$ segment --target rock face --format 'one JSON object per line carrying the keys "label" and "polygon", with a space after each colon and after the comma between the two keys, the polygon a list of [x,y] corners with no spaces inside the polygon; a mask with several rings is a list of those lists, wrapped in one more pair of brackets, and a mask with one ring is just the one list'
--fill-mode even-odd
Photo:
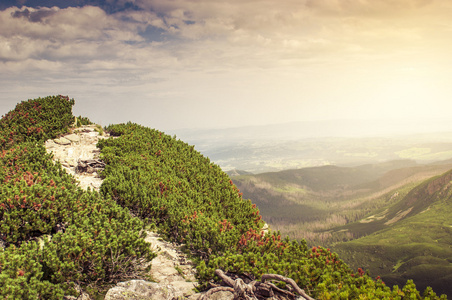
{"label": "rock face", "polygon": [[[149,282],[141,280],[133,280],[119,283],[108,291],[105,299],[114,300],[157,299],[188,299],[195,300],[202,296],[193,290],[197,285],[195,277],[195,270],[192,263],[183,252],[179,250],[178,246],[164,241],[157,233],[147,232],[146,241],[150,242],[153,250],[158,256],[152,260],[152,267],[149,275],[157,282]],[[85,189],[90,188],[98,192],[103,180],[98,176],[98,172],[104,168],[104,163],[99,160],[99,150],[96,146],[99,139],[108,138],[108,135],[101,136],[94,129],[94,124],[75,129],[73,133],[57,139],[46,141],[45,145],[48,153],[52,152],[55,160],[59,161],[67,172],[75,177],[79,182],[80,187]],[[82,294],[83,299],[89,299],[88,294]]]}
{"label": "rock face", "polygon": [[94,130],[96,126],[92,125],[87,125],[74,130],[74,133],[52,140],[46,141],[45,146],[48,153],[52,152],[55,160],[59,161],[64,169],[70,174],[74,176],[79,182],[81,187],[85,189],[89,187],[98,191],[102,182],[101,178],[98,175],[99,167],[88,166],[91,172],[80,172],[84,169],[79,167],[79,164],[86,165],[86,161],[91,162],[98,159],[99,151],[96,146],[97,142],[101,139],[108,138],[108,135],[102,136]]}

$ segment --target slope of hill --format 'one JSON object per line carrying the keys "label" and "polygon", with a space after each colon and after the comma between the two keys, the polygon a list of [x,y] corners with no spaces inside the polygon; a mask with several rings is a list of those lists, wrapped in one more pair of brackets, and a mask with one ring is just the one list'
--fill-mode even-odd
{"label": "slope of hill", "polygon": [[[360,269],[356,272],[339,259],[336,253],[321,247],[308,248],[306,242],[282,238],[278,231],[265,234],[261,230],[263,223],[256,205],[242,198],[242,194],[222,170],[190,146],[161,132],[132,123],[112,125],[104,129],[116,138],[101,140],[98,145],[106,167],[100,176],[104,177],[100,193],[82,190],[75,185],[75,180],[63,170],[60,164],[54,164],[43,146],[44,141],[71,130],[73,100],[62,96],[35,99],[22,103],[0,120],[0,183],[0,238],[4,241],[0,255],[0,296],[7,299],[60,299],[69,294],[78,295],[76,285],[93,293],[125,278],[145,276],[155,255],[143,238],[145,226],[153,226],[170,240],[184,244],[197,266],[197,278],[204,288],[220,279],[213,274],[217,268],[238,276],[259,279],[264,273],[275,273],[291,278],[310,295],[318,299],[342,298],[346,299],[423,298],[410,280],[402,289],[390,289],[379,279],[374,280]],[[427,299],[439,299],[431,289],[426,289],[423,295]]]}
{"label": "slope of hill", "polygon": [[[409,278],[415,279],[415,283],[424,288],[430,284],[443,293],[452,294],[448,281],[452,275],[449,259],[452,242],[448,235],[451,231],[450,216],[450,184],[452,177],[451,164],[417,165],[409,161],[399,161],[380,165],[368,165],[352,168],[347,168],[331,166],[234,177],[234,181],[247,197],[252,197],[261,209],[262,214],[271,227],[298,239],[307,238],[309,243],[329,246],[339,253],[344,260],[355,268],[367,268],[373,276],[380,275],[386,283],[402,285]],[[348,242],[340,243],[344,240],[353,240]]]}
{"label": "slope of hill", "polygon": [[[366,225],[373,225],[380,230],[375,233],[349,242],[336,244],[334,248],[344,259],[354,266],[364,267],[374,274],[379,274],[387,284],[401,284],[408,278],[414,279],[417,285],[421,287],[432,286],[435,290],[452,295],[450,284],[452,280],[452,187],[451,183],[452,177],[452,170],[440,176],[433,178],[424,182],[413,189],[400,201],[387,209],[385,214],[379,220],[372,218],[367,218],[368,222]],[[360,223],[354,226],[359,227]]]}
{"label": "slope of hill", "polygon": [[233,177],[233,181],[243,192],[246,198],[251,198],[258,205],[264,218],[272,227],[294,238],[300,239],[305,238],[312,244],[327,244],[339,240],[355,238],[368,233],[359,231],[336,231],[335,235],[330,234],[330,229],[360,220],[366,215],[378,213],[401,198],[403,194],[409,191],[410,186],[428,178],[442,173],[452,168],[452,164],[438,165],[418,165],[411,160],[389,162],[373,165],[366,165],[355,167],[347,167],[327,166],[252,175],[246,175]]}

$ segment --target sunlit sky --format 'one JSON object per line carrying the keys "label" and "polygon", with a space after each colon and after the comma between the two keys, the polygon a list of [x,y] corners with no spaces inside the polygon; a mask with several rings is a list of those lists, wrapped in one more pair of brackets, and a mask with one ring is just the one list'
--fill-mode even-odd
{"label": "sunlit sky", "polygon": [[58,1],[30,0],[2,1],[0,7],[0,114],[5,114],[22,100],[59,94],[68,95],[76,100],[73,114],[86,116],[103,125],[131,121],[165,131],[181,128],[219,128],[302,121],[363,119],[414,121],[419,126],[436,119],[448,120],[452,113],[452,1],[448,0],[200,0],[64,0]]}

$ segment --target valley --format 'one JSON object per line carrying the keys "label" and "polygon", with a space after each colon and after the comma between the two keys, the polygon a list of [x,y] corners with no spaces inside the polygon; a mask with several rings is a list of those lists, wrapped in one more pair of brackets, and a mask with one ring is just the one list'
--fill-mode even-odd
{"label": "valley", "polygon": [[244,194],[244,198],[250,198],[257,204],[263,217],[269,223],[271,230],[278,230],[283,234],[295,239],[305,239],[310,245],[328,247],[339,254],[343,260],[354,268],[364,268],[374,277],[379,276],[390,286],[396,284],[403,285],[407,279],[413,279],[421,290],[431,285],[438,292],[452,295],[449,284],[452,275],[451,252],[452,215],[450,195],[450,184],[452,177],[450,160],[428,164],[420,164],[412,160],[397,160],[383,163],[369,164],[352,167],[324,166],[264,173],[232,176],[233,181]]}

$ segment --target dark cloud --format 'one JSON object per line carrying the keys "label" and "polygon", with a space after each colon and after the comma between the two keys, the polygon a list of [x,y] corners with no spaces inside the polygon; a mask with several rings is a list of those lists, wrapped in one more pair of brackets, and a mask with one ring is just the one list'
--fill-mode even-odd
{"label": "dark cloud", "polygon": [[2,0],[0,4],[0,9],[5,9],[9,7],[15,6],[20,7],[25,6],[34,8],[45,7],[55,7],[55,6],[60,8],[77,7],[88,5],[97,6],[101,8],[109,14],[129,10],[140,10],[140,8],[135,4],[135,0]]}
{"label": "dark cloud", "polygon": [[15,6],[19,7],[24,6],[36,8],[41,7],[52,7],[57,6],[55,7],[65,8],[73,6],[79,6],[84,5],[85,0],[6,0],[1,5],[2,8],[6,8],[8,7]]}
{"label": "dark cloud", "polygon": [[56,13],[56,11],[52,10],[43,10],[31,11],[27,8],[23,10],[22,11],[18,10],[13,13],[11,17],[18,18],[25,18],[32,22],[40,22],[45,18],[50,16]]}
{"label": "dark cloud", "polygon": [[165,35],[166,31],[160,28],[153,26],[150,25],[146,27],[146,29],[139,33],[142,37],[149,41],[158,41],[156,42],[167,40],[167,36]]}

